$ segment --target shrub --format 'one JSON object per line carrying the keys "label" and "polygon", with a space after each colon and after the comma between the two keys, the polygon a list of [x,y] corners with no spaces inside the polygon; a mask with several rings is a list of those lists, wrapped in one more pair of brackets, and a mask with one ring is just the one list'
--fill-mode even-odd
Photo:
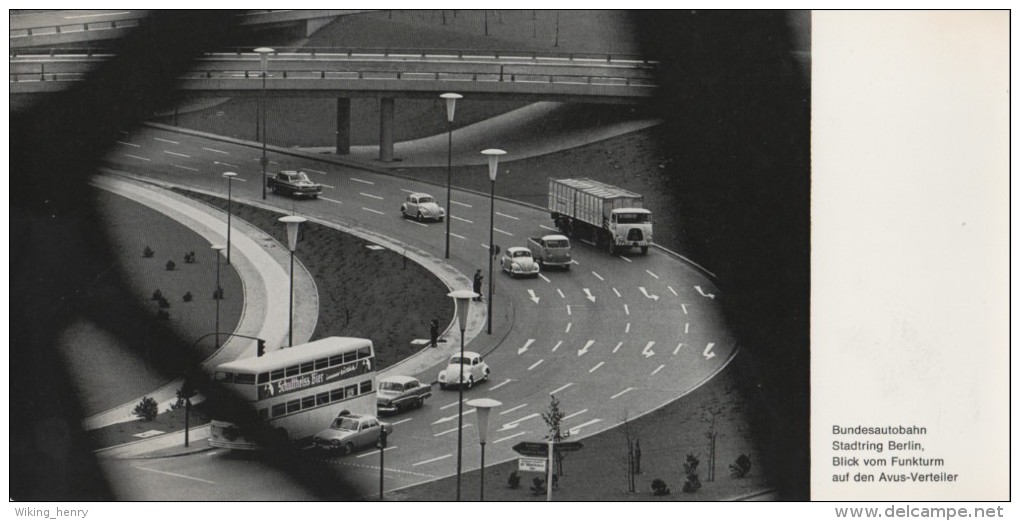
{"label": "shrub", "polygon": [[684,473],[686,476],[686,480],[683,486],[683,491],[686,493],[693,493],[701,488],[701,483],[697,472],[697,468],[700,462],[699,458],[693,454],[689,453],[684,464]]}
{"label": "shrub", "polygon": [[518,471],[514,471],[509,475],[507,484],[509,488],[514,489],[519,488],[521,479],[517,472]]}
{"label": "shrub", "polygon": [[165,309],[171,307],[169,300],[167,299],[163,296],[161,296],[158,301],[158,304],[161,309]]}
{"label": "shrub", "polygon": [[153,398],[146,396],[140,402],[133,410],[133,414],[141,418],[146,421],[151,421],[158,415],[158,407],[156,402]]}
{"label": "shrub", "polygon": [[182,298],[184,302],[190,302],[193,300],[193,296],[190,292],[186,292],[183,296]]}
{"label": "shrub", "polygon": [[651,485],[654,496],[665,496],[670,495],[670,490],[667,485],[663,480],[659,479],[654,479]]}
{"label": "shrub", "polygon": [[683,491],[686,493],[693,493],[701,488],[701,483],[699,478],[697,474],[693,474],[687,476],[686,480],[683,486]]}
{"label": "shrub", "polygon": [[535,477],[531,486],[530,489],[533,494],[537,495],[546,494],[546,485],[545,480],[538,477]]}
{"label": "shrub", "polygon": [[168,312],[162,309],[158,310],[156,316],[157,320],[169,320],[170,316]]}
{"label": "shrub", "polygon": [[151,300],[159,300],[164,297],[163,296],[160,289],[156,289],[153,293],[151,297]]}
{"label": "shrub", "polygon": [[155,252],[147,245],[146,245],[143,251],[143,257],[147,258],[151,258],[153,257]]}
{"label": "shrub", "polygon": [[168,260],[166,264],[166,270],[170,271],[175,270],[176,266],[176,265],[172,260]]}
{"label": "shrub", "polygon": [[220,287],[215,290],[214,289],[213,298],[215,300],[220,300],[224,298],[224,291],[222,287]]}
{"label": "shrub", "polygon": [[729,466],[731,476],[738,478],[742,478],[746,476],[751,468],[751,461],[749,457],[743,454],[736,459],[734,463]]}

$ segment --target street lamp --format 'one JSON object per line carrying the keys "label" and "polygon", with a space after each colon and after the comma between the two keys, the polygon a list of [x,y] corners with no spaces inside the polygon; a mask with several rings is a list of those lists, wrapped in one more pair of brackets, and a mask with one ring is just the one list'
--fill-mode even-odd
{"label": "street lamp", "polygon": [[221,295],[220,272],[220,259],[221,253],[224,248],[223,245],[216,244],[211,246],[211,249],[215,251],[216,261],[216,288],[214,292],[215,308],[215,342],[216,349],[220,348],[219,337],[219,329],[220,305]]}
{"label": "street lamp", "polygon": [[228,266],[231,264],[231,235],[232,195],[232,181],[239,175],[234,172],[226,172],[221,175],[227,179],[228,191],[228,219],[226,257]]}
{"label": "street lamp", "polygon": [[293,329],[294,271],[294,254],[297,244],[299,224],[307,221],[307,218],[293,215],[280,217],[278,220],[286,225],[288,241],[288,248],[290,252],[290,283],[289,306],[289,347],[293,347]]}
{"label": "street lamp", "polygon": [[480,489],[480,501],[484,501],[484,483],[485,461],[485,450],[487,427],[489,416],[491,409],[503,405],[499,401],[487,398],[482,398],[469,401],[467,405],[473,407],[477,410],[479,437],[479,441],[481,449]]}
{"label": "street lamp", "polygon": [[450,225],[452,209],[451,197],[452,169],[452,133],[456,101],[462,98],[462,95],[454,93],[444,93],[439,96],[446,101],[446,108],[447,120],[450,125],[448,127],[448,155],[447,204],[445,258],[448,259],[450,251]]}
{"label": "street lamp", "polygon": [[461,333],[460,344],[460,373],[458,381],[459,396],[458,401],[458,434],[457,457],[456,501],[460,501],[461,493],[462,457],[463,396],[463,364],[466,323],[471,299],[475,298],[479,295],[469,290],[457,290],[448,294],[448,296],[455,299],[456,303],[457,316]]}
{"label": "street lamp", "polygon": [[498,149],[487,149],[480,152],[488,157],[489,176],[491,184],[490,195],[490,232],[489,255],[489,280],[488,295],[487,318],[487,334],[492,334],[492,314],[493,292],[493,264],[494,250],[493,246],[494,216],[494,188],[497,175],[497,170],[499,157],[506,154],[506,151]]}
{"label": "street lamp", "polygon": [[261,180],[262,188],[262,199],[266,200],[266,167],[268,163],[266,155],[266,130],[265,128],[266,114],[265,98],[266,94],[266,84],[268,61],[268,54],[275,53],[274,49],[266,47],[260,47],[253,50],[260,55],[262,83],[262,91],[260,99],[260,108],[259,112],[260,118],[260,135],[262,143],[262,154],[260,162],[262,169],[262,176]]}

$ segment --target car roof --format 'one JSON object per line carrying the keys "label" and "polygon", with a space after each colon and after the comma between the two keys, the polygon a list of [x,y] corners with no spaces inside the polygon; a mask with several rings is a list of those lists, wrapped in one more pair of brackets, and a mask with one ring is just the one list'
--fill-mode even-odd
{"label": "car roof", "polygon": [[427,193],[416,192],[414,193],[409,194],[409,197],[419,197],[417,198],[424,197],[432,197],[431,195]]}
{"label": "car roof", "polygon": [[386,382],[399,383],[404,384],[413,381],[417,381],[417,379],[413,377],[401,375],[395,375],[377,379],[380,382]]}
{"label": "car roof", "polygon": [[[479,353],[468,351],[464,351],[463,354],[464,358],[480,357]],[[457,354],[451,356],[451,358],[454,356],[460,356]]]}
{"label": "car roof", "polygon": [[513,247],[509,247],[505,250],[508,252],[519,251],[523,250],[526,251],[531,251],[526,248],[526,247],[515,246]]}
{"label": "car roof", "polygon": [[554,234],[550,234],[552,235],[546,235],[541,238],[544,240],[569,240],[566,236],[562,235]]}

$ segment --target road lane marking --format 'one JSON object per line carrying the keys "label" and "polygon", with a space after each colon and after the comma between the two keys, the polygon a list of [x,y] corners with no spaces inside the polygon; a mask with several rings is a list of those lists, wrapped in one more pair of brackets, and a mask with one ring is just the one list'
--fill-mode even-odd
{"label": "road lane marking", "polygon": [[544,225],[540,225],[540,228],[550,231],[556,232],[559,231],[555,229]]}
{"label": "road lane marking", "polygon": [[[376,450],[358,455],[357,454],[356,458],[362,458],[380,454],[380,450],[376,449]],[[396,446],[390,446],[383,450],[388,451],[389,451],[393,450],[397,448]]]}
{"label": "road lane marking", "polygon": [[505,214],[499,212],[495,212],[496,215],[499,215],[503,217],[519,221],[520,219],[517,217]]}
{"label": "road lane marking", "polygon": [[564,421],[572,418],[585,413],[588,412],[588,409],[584,409],[579,411],[578,411],[563,417],[560,421]]}
{"label": "road lane marking", "polygon": [[528,431],[521,431],[523,432],[516,433],[512,435],[496,440],[492,443],[498,443],[509,440],[516,437],[521,436],[528,434]]}
{"label": "road lane marking", "polygon": [[539,274],[538,276],[543,280],[548,283],[551,281],[546,277],[540,273]]}
{"label": "road lane marking", "polygon": [[489,245],[485,244],[481,244],[482,247],[486,249],[489,249]]}
{"label": "road lane marking", "polygon": [[565,298],[565,296],[562,291],[558,288],[557,287],[557,292],[561,298]]}
{"label": "road lane marking", "polygon": [[625,333],[629,333],[630,331],[631,324],[630,322],[626,323],[625,332]]}
{"label": "road lane marking", "polygon": [[681,304],[682,309],[684,314],[688,314],[687,308],[685,304]]}
{"label": "road lane marking", "polygon": [[125,156],[141,160],[146,161],[151,161],[151,159],[133,155],[129,154],[124,154]]}
{"label": "road lane marking", "polygon": [[226,151],[204,147],[201,147],[205,150],[226,155],[230,155],[230,153]]}
{"label": "road lane marking", "polygon": [[409,219],[404,219],[405,222],[417,225],[423,227],[428,227],[428,225],[426,224],[415,221],[407,220]]}
{"label": "road lane marking", "polygon": [[368,197],[373,198],[379,200],[384,200],[384,198],[379,196],[362,192],[359,192],[359,194]]}
{"label": "road lane marking", "polygon": [[376,183],[369,181],[360,179],[352,177],[349,179],[352,181],[363,183],[364,184],[373,185]]}
{"label": "road lane marking", "polygon": [[564,341],[558,341],[554,347],[552,348],[551,352],[555,352],[560,346],[563,342]]}
{"label": "road lane marking", "polygon": [[675,289],[668,285],[667,288],[675,295],[673,296],[678,296],[678,294]]}
{"label": "road lane marking", "polygon": [[627,388],[620,392],[612,396],[611,395],[611,399],[615,399],[633,390],[633,388],[631,387],[627,387]]}
{"label": "road lane marking", "polygon": [[343,204],[341,201],[333,199],[320,196],[319,198],[323,200],[329,201],[338,204]]}
{"label": "road lane marking", "polygon": [[455,234],[451,232],[450,235],[454,237],[456,237],[463,240],[467,240],[467,238],[463,236],[456,234]]}
{"label": "road lane marking", "polygon": [[572,322],[568,322],[567,327],[566,325],[565,333],[569,333],[572,325]]}
{"label": "road lane marking", "polygon": [[157,141],[159,141],[173,144],[177,145],[181,144],[179,142],[165,139],[157,137],[152,138]]}
{"label": "road lane marking", "polygon": [[134,468],[147,471],[181,478],[186,479],[198,481],[211,484],[216,484],[216,482],[175,473],[153,469],[139,466],[135,466]]}
{"label": "road lane marking", "polygon": [[456,201],[452,201],[451,199],[451,204],[455,204],[469,208],[473,208],[474,207],[468,204]]}
{"label": "road lane marking", "polygon": [[513,381],[513,379],[505,379],[504,381],[490,388],[489,389],[490,392],[495,390]]}
{"label": "road lane marking", "polygon": [[270,160],[269,163],[272,164],[279,165],[279,163],[275,161]]}
{"label": "road lane marking", "polygon": [[663,365],[659,365],[651,374],[653,376],[666,366],[664,365],[666,364],[661,364]]}
{"label": "road lane marking", "polygon": [[455,406],[460,402],[455,401],[455,402],[440,407],[440,410],[444,410],[451,407]]}
{"label": "road lane marking", "polygon": [[594,419],[589,421],[568,430],[571,435],[578,433],[584,427],[598,423],[602,421],[601,419]]}
{"label": "road lane marking", "polygon": [[527,351],[529,346],[533,343],[534,343],[535,339],[531,339],[529,338],[526,342],[523,347],[519,348],[518,348],[517,352],[519,356],[520,355]]}
{"label": "road lane marking", "polygon": [[587,353],[591,345],[594,344],[594,340],[588,340],[583,348],[579,350],[578,351],[577,356],[581,356]]}
{"label": "road lane marking", "polygon": [[568,316],[572,315],[571,308],[571,306],[569,304],[565,307],[567,308],[567,312]]}
{"label": "road lane marking", "polygon": [[410,194],[415,193],[414,191],[406,189],[401,188],[400,190],[403,192]]}
{"label": "road lane marking", "polygon": [[138,148],[141,148],[141,145],[136,144],[127,142],[119,141],[114,141],[117,143],[123,145],[130,146]]}
{"label": "road lane marking", "polygon": [[712,350],[715,344],[713,343],[708,343],[706,347],[703,352],[703,356],[704,356],[706,360],[715,357],[716,355]]}
{"label": "road lane marking", "polygon": [[598,369],[603,365],[604,365],[604,362],[600,362],[597,364],[589,370],[589,373],[592,373]]}
{"label": "road lane marking", "polygon": [[321,184],[321,186],[332,189],[337,189],[333,186],[325,184]]}
{"label": "road lane marking", "polygon": [[533,289],[528,289],[527,291],[529,295],[530,300],[532,300],[537,305],[541,297],[537,297]]}
{"label": "road lane marking", "polygon": [[672,354],[675,355],[677,354],[682,347],[683,345],[683,343],[678,343],[677,347],[673,350]]}
{"label": "road lane marking", "polygon": [[614,354],[619,350],[623,343],[622,341],[616,345],[612,351]]}
{"label": "road lane marking", "polygon": [[659,280],[659,276],[655,274],[649,270],[645,270],[646,272],[654,278]]}
{"label": "road lane marking", "polygon": [[236,177],[238,178],[233,178],[232,177],[231,182],[248,182],[248,180],[242,178]]}
{"label": "road lane marking", "polygon": [[541,415],[538,413],[533,413],[529,415],[521,418],[520,419],[503,424],[498,431],[503,431],[516,428],[523,422],[532,418],[538,417]]}
{"label": "road lane marking", "polygon": [[173,167],[178,168],[196,172],[200,171],[196,168],[180,165],[174,164]]}
{"label": "road lane marking", "polygon": [[598,279],[601,281],[604,281],[604,278],[596,272],[594,271],[590,272]]}
{"label": "road lane marking", "polygon": [[613,286],[612,290],[618,298],[622,298],[622,296],[618,290],[614,287]]}
{"label": "road lane marking", "polygon": [[[435,425],[446,422],[451,421],[456,419],[462,415],[457,414],[447,417],[443,417],[439,419],[432,422],[431,425]],[[463,412],[463,416],[474,413],[478,410],[473,408]]]}
{"label": "road lane marking", "polygon": [[659,297],[658,295],[651,294],[647,292],[646,288],[642,286],[643,287],[639,287],[640,292],[647,298],[654,300],[652,301],[656,301],[660,298]]}
{"label": "road lane marking", "polygon": [[304,170],[309,172],[316,173],[322,175],[327,175],[326,172],[318,170],[311,169],[309,168],[305,168]]}
{"label": "road lane marking", "polygon": [[651,350],[652,346],[656,343],[653,341],[649,341],[646,345],[642,351],[642,354],[647,358],[651,356],[654,356],[655,352]]}
{"label": "road lane marking", "polygon": [[164,153],[177,156],[186,158],[190,158],[191,156],[184,154],[166,150],[164,150]]}
{"label": "road lane marking", "polygon": [[715,295],[710,293],[705,293],[702,289],[700,285],[694,285],[695,289],[703,296],[712,299],[716,298],[715,297]]}
{"label": "road lane marking", "polygon": [[574,385],[572,382],[564,385],[554,390],[549,393],[550,395],[554,395]]}
{"label": "road lane marking", "polygon": [[527,404],[522,404],[505,411],[502,411],[498,414],[503,415],[516,411],[527,406]]}
{"label": "road lane marking", "polygon": [[393,422],[391,425],[395,426],[406,422],[411,421],[412,418],[405,418],[405,419],[397,421],[398,422]]}
{"label": "road lane marking", "polygon": [[684,333],[687,334],[689,333],[689,323],[685,323],[684,329]]}
{"label": "road lane marking", "polygon": [[426,464],[452,457],[454,454],[447,454],[445,455],[415,463],[412,464],[412,466],[417,466]]}
{"label": "road lane marking", "polygon": [[616,255],[620,258],[628,262],[628,263],[632,262],[631,259],[630,259],[626,257],[621,255]]}
{"label": "road lane marking", "polygon": [[625,314],[627,315],[631,314],[629,312],[629,306],[626,304],[624,304],[624,306]]}
{"label": "road lane marking", "polygon": [[385,213],[383,212],[368,208],[362,207],[363,210],[375,213],[381,215],[385,215]]}
{"label": "road lane marking", "polygon": [[534,369],[536,367],[544,362],[544,359],[541,359],[528,367],[528,371],[530,371]]}
{"label": "road lane marking", "polygon": [[513,234],[509,232],[504,231],[496,228],[493,228],[494,231],[500,233],[510,236],[513,236]]}
{"label": "road lane marking", "polygon": [[473,224],[473,221],[459,217],[451,215],[450,218],[465,222],[471,224]]}
{"label": "road lane marking", "polygon": [[239,166],[228,163],[216,161],[212,163],[216,165],[221,165],[233,168],[240,168]]}
{"label": "road lane marking", "polygon": [[[443,431],[439,433],[433,434],[433,437],[437,437],[454,432],[458,431],[458,428],[453,428],[445,431]],[[466,423],[461,426],[461,428],[466,428],[473,424]]]}

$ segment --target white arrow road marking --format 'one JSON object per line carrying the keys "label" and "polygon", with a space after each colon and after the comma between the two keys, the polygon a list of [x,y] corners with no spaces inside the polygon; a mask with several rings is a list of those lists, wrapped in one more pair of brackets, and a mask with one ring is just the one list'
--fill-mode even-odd
{"label": "white arrow road marking", "polygon": [[385,215],[384,212],[364,207],[361,208],[366,211],[367,211],[381,215]]}
{"label": "white arrow road marking", "polygon": [[175,473],[164,471],[147,468],[145,467],[135,466],[134,468],[147,471],[181,478],[186,479],[198,481],[211,484],[216,484],[216,482],[193,477]]}
{"label": "white arrow road marking", "polygon": [[568,322],[567,327],[566,325],[565,333],[569,333],[572,325],[572,322]]}
{"label": "white arrow road marking", "polygon": [[455,406],[460,402],[453,402],[451,403],[440,407],[440,410],[444,410],[451,407]]}
{"label": "white arrow road marking", "polygon": [[303,170],[310,172],[322,175],[326,175],[326,172],[318,170],[307,168],[306,168]]}
{"label": "white arrow road marking", "polygon": [[[456,432],[459,428],[452,428],[433,435],[434,437],[438,437],[452,432]],[[466,428],[473,424],[466,423],[462,425],[462,428]]]}
{"label": "white arrow road marking", "polygon": [[558,349],[563,342],[564,341],[558,341],[551,351],[554,352]]}
{"label": "white arrow road marking", "polygon": [[633,390],[633,388],[631,387],[627,387],[627,388],[620,392],[612,396],[611,395],[611,399],[615,399]]}
{"label": "white arrow road marking", "polygon": [[[239,166],[228,163],[216,161],[214,161],[213,164],[221,165],[233,168],[240,168]],[[239,180],[241,179],[235,178],[235,180]]]}
{"label": "white arrow road marking", "polygon": [[141,160],[146,161],[151,161],[151,159],[133,155],[129,154],[124,154],[125,156]]}
{"label": "white arrow road marking", "polygon": [[540,298],[536,296],[534,290],[530,289],[527,290],[527,291],[531,300],[537,305],[540,299]]}
{"label": "white arrow road marking", "polygon": [[369,181],[351,177],[350,180],[353,181],[362,183],[364,184],[373,185],[376,183]]}
{"label": "white arrow road marking", "polygon": [[714,348],[714,343],[708,343],[706,347],[703,352],[703,356],[707,359],[711,359],[717,355],[713,352],[712,351],[713,346]]}
{"label": "white arrow road marking", "polygon": [[643,295],[647,298],[649,298],[655,301],[656,301],[660,298],[658,296],[653,294],[649,294],[646,289],[647,288],[641,287],[639,287],[639,289]]}
{"label": "white arrow road marking", "polygon": [[502,411],[498,414],[503,415],[504,415],[515,411],[527,406],[527,404],[522,404],[505,411]]}
{"label": "white arrow road marking", "polygon": [[616,353],[620,348],[622,346],[623,342],[619,342],[614,348],[612,351],[612,353]]}
{"label": "white arrow road marking", "polygon": [[658,276],[649,270],[646,270],[646,274],[647,273],[651,276],[656,279],[659,279],[659,276]]}
{"label": "white arrow road marking", "polygon": [[451,215],[450,218],[454,219],[471,224],[473,224],[473,221],[459,217]]}
{"label": "white arrow road marking", "polygon": [[541,359],[528,367],[528,371],[532,370],[536,367],[544,362],[544,359]]}
{"label": "white arrow road marking", "polygon": [[517,352],[519,356],[520,355],[527,351],[529,346],[536,340],[534,339],[528,339],[523,347],[519,348],[518,348]]}
{"label": "white arrow road marking", "polygon": [[191,156],[184,154],[170,151],[164,150],[165,153],[181,157],[190,158]]}
{"label": "white arrow road marking", "polygon": [[130,146],[134,147],[139,148],[142,146],[137,144],[126,142],[120,141],[116,141],[116,143],[123,145]]}
{"label": "white arrow road marking", "polygon": [[589,373],[592,373],[598,369],[603,365],[604,365],[604,362],[600,362],[597,364],[589,370]]}
{"label": "white arrow road marking", "polygon": [[201,147],[205,150],[212,152],[228,155],[230,155],[230,153],[226,151],[204,147]]}
{"label": "white arrow road marking", "polygon": [[585,345],[582,349],[578,350],[577,355],[580,356],[584,355],[588,352],[589,348],[594,342],[594,340],[588,340]]}
{"label": "white arrow road marking", "polygon": [[366,197],[373,198],[379,200],[384,200],[384,198],[380,196],[375,195],[362,192],[359,192],[359,194]]}
{"label": "white arrow road marking", "polygon": [[656,343],[653,341],[649,341],[646,345],[642,351],[642,354],[647,358],[654,355],[656,353],[655,352],[651,350],[652,346]]}
{"label": "white arrow road marking", "polygon": [[473,208],[471,205],[464,203],[456,201],[452,201],[451,199],[451,204],[456,204],[465,207],[469,208]]}
{"label": "white arrow road marking", "polygon": [[580,265],[580,263],[579,262],[575,260],[571,260],[570,263],[574,265]]}
{"label": "white arrow road marking", "polygon": [[196,168],[185,166],[174,164],[173,167],[178,168],[196,172],[200,171]]}
{"label": "white arrow road marking", "polygon": [[633,262],[630,259],[621,255],[616,255],[620,258],[628,262]]}
{"label": "white arrow road marking", "polygon": [[715,295],[710,293],[705,293],[700,286],[701,285],[696,285],[695,288],[702,296],[712,299],[714,299]]}
{"label": "white arrow road marking", "polygon": [[413,466],[417,466],[426,464],[452,457],[454,454],[449,454],[427,460],[426,460],[411,464]]}
{"label": "white arrow road marking", "polygon": [[554,390],[549,393],[550,395],[554,395],[572,386],[573,384],[572,382],[564,385]]}
{"label": "white arrow road marking", "polygon": [[574,435],[578,433],[584,427],[598,423],[602,421],[601,419],[594,419],[577,426],[568,430],[569,434]]}
{"label": "white arrow road marking", "polygon": [[524,431],[517,433],[496,440],[492,443],[498,443],[512,439],[516,437],[525,435],[529,433],[528,431]]}
{"label": "white arrow road marking", "polygon": [[551,282],[550,281],[549,279],[540,273],[539,272],[538,276],[547,283]]}
{"label": "white arrow road marking", "polygon": [[[376,450],[358,455],[357,454],[356,458],[362,458],[370,456],[379,454],[380,450],[376,449]],[[396,446],[390,446],[385,449],[385,451],[389,451],[393,450],[397,448]]]}
{"label": "white arrow road marking", "polygon": [[509,236],[513,236],[513,234],[509,232],[504,231],[496,228],[493,228],[493,231],[504,234]]}
{"label": "white arrow road marking", "polygon": [[510,422],[503,424],[499,431],[509,430],[517,427],[521,423],[532,418],[538,417],[541,415],[538,413],[532,413],[532,414]]}
{"label": "white arrow road marking", "polygon": [[[432,425],[435,425],[449,421],[457,419],[459,415],[453,415],[449,417],[444,417],[432,422]],[[464,415],[467,415],[476,412],[476,409],[471,409],[463,412]]]}
{"label": "white arrow road marking", "polygon": [[544,225],[540,225],[540,228],[550,231],[555,231],[553,232],[559,231],[555,229]]}
{"label": "white arrow road marking", "polygon": [[622,297],[619,291],[614,287],[612,290],[616,295],[618,298]]}
{"label": "white arrow road marking", "polygon": [[561,298],[565,298],[565,296],[562,291],[558,288],[557,287],[557,292]]}
{"label": "white arrow road marking", "polygon": [[588,409],[584,409],[563,417],[560,421],[564,421],[572,418],[585,413],[588,412]]}
{"label": "white arrow road marking", "polygon": [[689,332],[689,323],[685,323],[684,332],[686,334],[690,333]]}
{"label": "white arrow road marking", "polygon": [[154,140],[173,144],[177,145],[181,144],[179,142],[161,138],[155,137]]}
{"label": "white arrow road marking", "polygon": [[494,386],[489,388],[490,392],[495,390],[515,380],[511,379],[505,379],[504,381]]}
{"label": "white arrow road marking", "polygon": [[341,201],[324,197],[320,196],[320,199],[335,203],[336,204],[343,204]]}
{"label": "white arrow road marking", "polygon": [[666,366],[664,365],[666,364],[661,364],[663,365],[659,365],[651,374],[653,376]]}
{"label": "white arrow road marking", "polygon": [[688,314],[688,312],[687,308],[685,304],[681,304],[682,309],[684,314]]}
{"label": "white arrow road marking", "polygon": [[668,285],[667,288],[675,295],[673,296],[678,296],[678,294],[675,289]]}
{"label": "white arrow road marking", "polygon": [[588,299],[593,303],[595,302],[596,298],[597,297],[593,296],[588,288],[584,288],[583,291],[585,294],[587,299]]}
{"label": "white arrow road marking", "polygon": [[596,272],[592,271],[591,273],[597,278],[601,281],[604,281],[604,278]]}
{"label": "white arrow road marking", "polygon": [[499,212],[495,212],[496,215],[499,215],[503,217],[515,220],[521,220],[517,217],[505,214]]}
{"label": "white arrow road marking", "polygon": [[682,347],[683,345],[682,343],[678,343],[677,347],[673,350],[672,354],[675,355],[677,354]]}

